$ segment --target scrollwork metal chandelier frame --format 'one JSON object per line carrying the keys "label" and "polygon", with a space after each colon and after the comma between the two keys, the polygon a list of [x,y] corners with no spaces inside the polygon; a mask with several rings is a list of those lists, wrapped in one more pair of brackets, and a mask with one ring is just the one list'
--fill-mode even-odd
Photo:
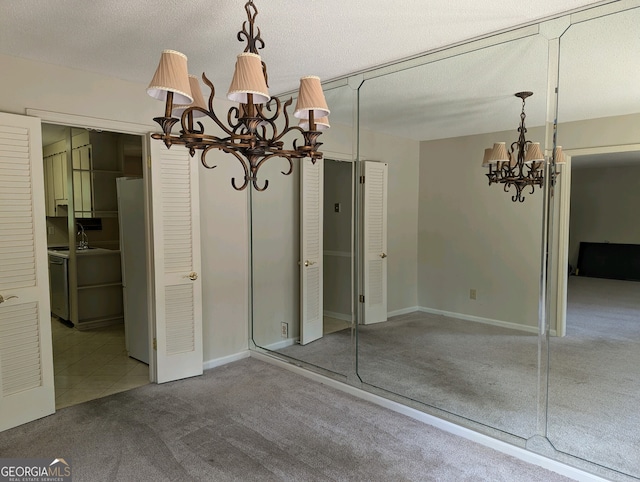
{"label": "scrollwork metal chandelier frame", "polygon": [[512,198],[513,202],[522,202],[526,199],[522,192],[529,186],[531,190],[530,194],[534,193],[536,186],[542,188],[544,181],[544,158],[527,162],[526,157],[527,151],[533,143],[525,138],[527,131],[525,124],[525,100],[534,93],[525,91],[516,93],[515,96],[522,99],[522,110],[520,116],[520,124],[518,128],[519,135],[518,140],[512,143],[508,151],[508,158],[496,160],[495,151],[493,155],[493,159],[489,164],[489,172],[486,174],[489,180],[489,185],[496,183],[503,184],[505,193],[514,187],[516,191]]}
{"label": "scrollwork metal chandelier frame", "polygon": [[[268,179],[260,186],[257,180],[258,170],[271,158],[285,158],[288,162],[288,170],[282,172],[285,176],[293,172],[293,160],[309,157],[313,163],[324,155],[317,149],[323,144],[317,141],[321,134],[314,118],[314,111],[309,112],[308,131],[296,125],[292,125],[288,109],[292,102],[292,97],[283,103],[278,97],[272,97],[265,105],[253,104],[253,94],[247,94],[247,103],[231,107],[227,112],[225,124],[214,111],[215,87],[203,72],[202,80],[211,89],[206,108],[194,105],[186,108],[179,119],[172,117],[173,103],[173,92],[167,92],[164,116],[153,118],[162,128],[162,133],[151,134],[154,139],[162,140],[169,149],[173,145],[184,145],[193,157],[197,151],[201,151],[201,162],[205,168],[211,169],[217,166],[207,163],[207,154],[214,149],[233,155],[242,165],[244,172],[244,181],[239,185],[233,177],[231,181],[234,190],[244,190],[250,183],[258,191],[264,191],[269,185]],[[258,11],[251,0],[244,7],[248,17],[237,37],[240,42],[246,41],[244,52],[258,54],[258,49],[264,48],[265,44],[261,37],[260,29],[255,26],[255,21]],[[220,136],[206,134],[203,124],[199,121],[194,126],[194,116],[196,112],[211,119],[224,133]],[[286,135],[296,131],[298,136],[302,135],[303,145],[298,145],[299,137],[293,140],[291,149],[285,149],[283,139]],[[175,136],[171,133],[173,126],[180,121],[180,134]],[[262,68],[266,83],[268,81],[266,63],[262,62]]]}

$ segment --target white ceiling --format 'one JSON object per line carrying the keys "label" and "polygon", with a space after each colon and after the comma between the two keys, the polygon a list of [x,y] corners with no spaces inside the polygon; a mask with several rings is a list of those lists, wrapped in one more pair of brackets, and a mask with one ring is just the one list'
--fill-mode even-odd
{"label": "white ceiling", "polygon": [[[369,68],[585,6],[606,3],[589,0],[492,0],[488,3],[471,0],[402,0],[392,3],[383,0],[255,1],[259,12],[256,21],[266,45],[261,53],[268,66],[271,93],[295,90],[300,76],[314,74],[326,81]],[[191,73],[205,72],[217,87],[217,95],[223,95],[230,82],[236,55],[245,48],[235,37],[246,18],[243,0],[177,0],[89,2],[85,0],[3,0],[0,18],[0,53],[106,74],[117,78],[146,84],[152,76],[163,49],[171,48],[187,54]],[[534,125],[543,123],[546,106],[546,44],[537,36],[436,63],[392,76],[368,81],[363,88],[363,121],[372,129],[421,140],[516,128],[521,102],[512,95],[519,90],[532,90],[535,94],[527,103],[527,121]],[[566,120],[600,116],[612,111],[640,112],[640,81],[625,89],[603,89],[610,80],[628,77],[640,60],[640,38],[637,34],[638,14],[630,20],[605,22],[592,35],[590,26],[581,31],[576,27],[573,44],[567,39],[568,63],[561,76],[561,112]],[[349,91],[326,93],[334,122],[351,122]],[[593,50],[606,68],[592,68],[589,54]]]}

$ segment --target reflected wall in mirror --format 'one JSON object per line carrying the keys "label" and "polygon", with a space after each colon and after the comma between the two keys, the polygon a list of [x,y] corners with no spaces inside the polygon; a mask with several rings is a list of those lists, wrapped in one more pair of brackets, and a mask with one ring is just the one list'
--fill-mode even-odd
{"label": "reflected wall in mirror", "polygon": [[562,312],[559,321],[567,336],[550,339],[550,357],[548,438],[558,451],[640,478],[640,276],[640,232],[637,213],[640,208],[640,65],[640,7],[572,25],[560,39],[558,142],[571,157],[561,188],[566,199],[559,204],[566,222],[557,226],[566,233],[552,250],[568,253],[568,262],[561,270],[561,276],[567,279],[566,292],[560,291],[560,306],[566,300],[566,317]]}
{"label": "reflected wall in mirror", "polygon": [[388,163],[388,312],[382,323],[358,327],[358,374],[365,383],[527,440],[536,433],[537,390],[538,318],[543,192],[527,193],[525,203],[514,203],[501,187],[489,186],[482,165],[483,150],[498,141],[517,141],[522,103],[514,94],[524,90],[535,92],[527,101],[527,139],[544,144],[548,86],[547,74],[549,41],[541,35],[532,35],[365,81],[360,90],[360,157]]}
{"label": "reflected wall in mirror", "polygon": [[354,356],[353,251],[354,182],[352,108],[355,92],[350,86],[344,85],[324,90],[331,113],[329,119],[330,129],[324,131],[320,139],[324,159],[314,165],[307,159],[295,164],[293,175],[284,177],[279,173],[287,167],[274,159],[265,163],[259,174],[270,181],[268,191],[251,193],[251,228],[253,312],[252,321],[253,342],[259,347],[284,357],[345,377],[353,372]]}

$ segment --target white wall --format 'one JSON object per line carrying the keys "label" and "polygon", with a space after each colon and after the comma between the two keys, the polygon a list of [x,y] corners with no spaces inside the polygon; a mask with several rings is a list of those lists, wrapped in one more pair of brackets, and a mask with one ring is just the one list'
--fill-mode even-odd
{"label": "white wall", "polygon": [[[430,309],[478,317],[491,320],[537,327],[541,256],[543,192],[539,189],[532,195],[525,192],[525,202],[511,202],[512,192],[506,194],[501,185],[488,185],[487,169],[480,166],[485,148],[499,141],[514,141],[518,132],[503,132],[421,142],[420,163],[418,281],[419,290],[418,299],[420,306]],[[527,138],[544,141],[544,128],[528,128]],[[470,299],[470,289],[476,289],[477,300]]]}
{"label": "white wall", "polygon": [[[247,274],[246,197],[228,187],[228,172],[222,167],[209,171],[201,170],[201,218],[202,226],[204,359],[209,360],[234,354],[247,348]],[[87,72],[1,55],[2,89],[0,93],[0,111],[24,115],[27,108],[148,125],[150,132],[159,130],[152,118],[162,114],[163,105],[146,94],[146,85],[134,83]],[[224,101],[216,101],[220,108],[228,104]]]}

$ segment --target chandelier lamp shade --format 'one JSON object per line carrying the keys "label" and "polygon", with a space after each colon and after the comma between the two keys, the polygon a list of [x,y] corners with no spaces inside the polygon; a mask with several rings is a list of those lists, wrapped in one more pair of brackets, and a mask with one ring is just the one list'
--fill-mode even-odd
{"label": "chandelier lamp shade", "polygon": [[[489,169],[487,175],[490,185],[495,183],[504,185],[504,191],[508,192],[515,187],[515,192],[512,196],[513,202],[526,200],[523,194],[524,189],[530,188],[530,194],[534,193],[536,186],[543,188],[546,160],[538,142],[533,142],[526,139],[527,130],[525,124],[525,103],[527,98],[531,96],[532,92],[525,91],[516,93],[515,96],[522,99],[522,108],[518,130],[519,134],[518,140],[512,143],[508,148],[505,142],[494,143],[493,147],[484,150],[482,166]],[[550,161],[553,165],[564,163],[562,148],[557,146]],[[558,173],[554,170],[551,175],[553,183]]]}
{"label": "chandelier lamp shade", "polygon": [[[268,188],[268,180],[258,184],[257,174],[261,166],[271,158],[285,158],[288,162],[288,171],[281,171],[286,175],[293,173],[293,159],[310,158],[313,164],[324,155],[317,149],[323,144],[317,141],[322,132],[329,128],[329,111],[319,77],[313,76],[302,77],[293,117],[300,120],[296,126],[288,110],[294,100],[290,99],[283,103],[280,99],[269,95],[267,68],[257,51],[265,46],[258,28],[254,26],[258,12],[252,0],[244,4],[247,17],[237,38],[247,43],[244,52],[237,56],[233,78],[227,94],[228,99],[238,105],[229,108],[224,118],[218,117],[213,108],[215,93],[214,85],[203,72],[202,81],[211,89],[207,102],[203,96],[198,78],[188,73],[187,58],[184,54],[171,50],[163,51],[156,72],[147,89],[147,93],[152,97],[165,102],[164,116],[153,118],[161,126],[162,132],[153,134],[153,139],[162,140],[169,149],[173,144],[185,146],[193,157],[199,150],[201,163],[207,168],[217,167],[207,162],[207,154],[214,149],[233,155],[242,165],[245,179],[239,183],[232,177],[231,184],[237,190],[243,190],[251,184],[258,192]],[[208,118],[217,126],[217,134],[205,133],[205,127],[198,119]],[[285,148],[285,136],[292,134],[291,148]],[[171,133],[176,123],[180,123],[179,134]]]}

